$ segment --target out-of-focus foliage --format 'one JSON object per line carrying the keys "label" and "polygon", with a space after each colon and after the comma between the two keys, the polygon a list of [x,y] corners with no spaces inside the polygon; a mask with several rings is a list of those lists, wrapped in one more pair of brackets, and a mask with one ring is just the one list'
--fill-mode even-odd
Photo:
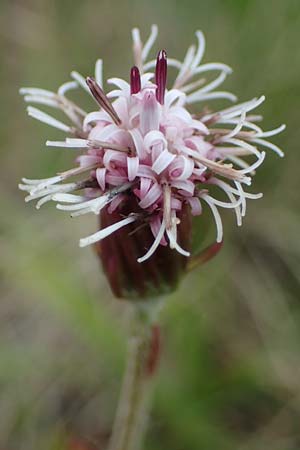
{"label": "out-of-focus foliage", "polygon": [[[96,219],[91,217],[72,221],[50,205],[38,213],[32,205],[25,205],[16,185],[22,176],[43,178],[71,164],[75,152],[45,149],[44,140],[60,138],[59,132],[27,118],[17,90],[22,85],[53,89],[66,80],[73,67],[85,75],[92,74],[94,59],[103,57],[106,77],[114,75],[126,77],[131,64],[130,29],[137,24],[147,34],[151,23],[158,23],[160,30],[158,47],[165,47],[170,55],[182,57],[197,28],[204,30],[208,42],[206,59],[226,62],[236,70],[225,84],[244,100],[264,93],[268,99],[261,109],[266,129],[287,122],[287,132],[275,138],[287,154],[283,161],[270,152],[254,181],[253,192],[265,192],[264,199],[251,203],[243,228],[238,230],[230,213],[225,214],[225,245],[220,255],[205,267],[189,275],[165,307],[162,319],[164,342],[162,363],[156,386],[150,427],[145,445],[147,450],[266,450],[300,450],[300,414],[299,191],[300,5],[298,0],[163,0],[82,1],[74,0],[0,0],[0,43],[1,55],[0,78],[1,214],[0,307],[0,450],[72,450],[104,449],[110,432],[124,361],[124,338],[126,334],[125,306],[113,300],[92,251],[79,249],[76,241],[96,228]],[[81,97],[88,109],[88,99]]]}

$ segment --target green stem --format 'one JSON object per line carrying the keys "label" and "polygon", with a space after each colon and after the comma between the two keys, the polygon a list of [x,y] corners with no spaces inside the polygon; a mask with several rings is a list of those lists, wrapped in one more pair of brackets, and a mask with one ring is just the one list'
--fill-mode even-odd
{"label": "green stem", "polygon": [[139,450],[146,425],[147,417],[147,409],[151,384],[151,378],[147,373],[146,368],[147,360],[149,353],[151,338],[151,322],[147,311],[135,308],[133,331],[129,339],[127,359],[127,366],[123,382],[109,449],[110,450]]}

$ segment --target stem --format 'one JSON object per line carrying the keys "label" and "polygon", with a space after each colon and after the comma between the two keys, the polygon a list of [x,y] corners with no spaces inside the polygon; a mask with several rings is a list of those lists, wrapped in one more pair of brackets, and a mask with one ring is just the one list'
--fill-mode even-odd
{"label": "stem", "polygon": [[127,366],[123,381],[122,387],[110,444],[108,450],[139,450],[146,425],[147,415],[147,409],[149,397],[149,391],[152,383],[150,375],[147,371],[147,366],[152,337],[151,322],[147,311],[136,308],[134,312],[134,319],[132,335],[130,336],[128,345]]}

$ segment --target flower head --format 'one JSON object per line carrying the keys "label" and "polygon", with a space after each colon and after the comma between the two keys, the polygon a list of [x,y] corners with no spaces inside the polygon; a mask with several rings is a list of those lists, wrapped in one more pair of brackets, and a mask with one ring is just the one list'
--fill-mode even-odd
{"label": "flower head", "polygon": [[[219,208],[230,208],[235,212],[237,224],[241,226],[246,210],[246,199],[259,199],[263,195],[250,193],[244,189],[250,186],[252,177],[265,158],[265,149],[270,149],[283,156],[282,150],[265,139],[283,131],[284,125],[266,133],[257,124],[262,118],[252,112],[264,101],[264,96],[217,111],[207,110],[206,103],[213,99],[224,99],[235,103],[236,97],[228,92],[216,90],[232,71],[227,65],[220,63],[202,63],[205,46],[204,36],[200,31],[196,32],[197,46],[193,45],[189,48],[183,62],[167,57],[165,50],[159,51],[156,59],[148,61],[148,56],[157,37],[157,26],[152,26],[149,38],[143,46],[138,28],[133,30],[134,65],[129,72],[129,82],[119,78],[110,78],[107,83],[116,87],[107,92],[103,85],[102,60],[96,62],[95,77],[84,78],[76,72],[71,73],[73,80],[65,83],[55,92],[34,88],[22,88],[21,93],[25,95],[25,101],[56,108],[64,112],[70,124],[58,120],[38,109],[28,106],[28,112],[30,116],[67,133],[68,137],[63,141],[47,141],[46,146],[79,150],[80,154],[76,160],[77,165],[50,178],[37,180],[23,179],[20,189],[28,192],[26,201],[37,200],[37,208],[49,201],[55,201],[58,209],[70,212],[73,217],[88,213],[101,214],[103,219],[100,230],[93,234],[80,240],[81,247],[101,241],[122,228],[124,234],[127,226],[131,233],[142,228],[147,228],[147,241],[139,248],[138,263],[143,263],[162,247],[170,247],[185,257],[190,256],[190,249],[183,246],[178,231],[184,215],[201,215],[203,202],[209,206],[216,224],[216,242],[222,242],[223,230]],[[66,97],[69,91],[80,87],[87,91],[97,103],[97,110],[87,113]],[[167,70],[176,68],[177,74],[173,87],[167,88]],[[228,201],[221,200],[212,195],[211,190],[213,186],[224,192]],[[189,106],[195,103],[199,104],[198,114],[190,113]],[[211,73],[216,75],[213,81],[205,81]]]}

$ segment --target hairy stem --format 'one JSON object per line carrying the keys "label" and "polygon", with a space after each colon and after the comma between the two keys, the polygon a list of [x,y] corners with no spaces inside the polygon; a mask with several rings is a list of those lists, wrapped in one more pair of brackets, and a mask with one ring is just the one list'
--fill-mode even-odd
{"label": "hairy stem", "polygon": [[135,309],[133,328],[128,344],[127,365],[121,390],[116,416],[109,448],[109,450],[139,450],[146,425],[148,404],[153,371],[148,370],[149,356],[151,354],[152,330],[151,321],[147,310]]}

